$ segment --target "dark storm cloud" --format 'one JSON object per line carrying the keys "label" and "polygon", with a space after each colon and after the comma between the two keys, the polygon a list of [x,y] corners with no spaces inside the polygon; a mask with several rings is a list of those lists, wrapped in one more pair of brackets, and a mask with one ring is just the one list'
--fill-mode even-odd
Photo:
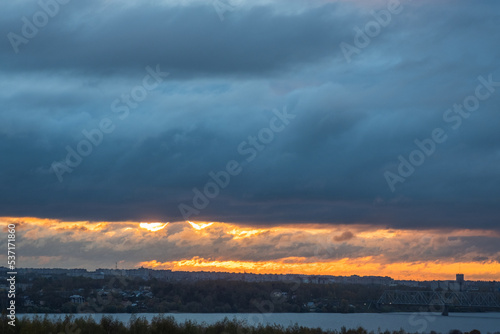
{"label": "dark storm cloud", "polygon": [[[477,110],[459,123],[443,121],[446,110],[465,101],[481,82],[478,77],[500,81],[498,35],[499,3],[490,1],[472,5],[468,2],[411,4],[402,1],[403,10],[348,63],[339,48],[341,41],[354,45],[354,26],[362,27],[373,18],[365,7],[347,2],[337,2],[286,13],[281,3],[236,9],[222,23],[211,5],[172,6],[146,5],[121,6],[92,1],[84,3],[70,2],[28,43],[20,45],[16,55],[6,37],[1,42],[0,181],[4,189],[0,197],[0,216],[33,216],[93,220],[184,220],[178,206],[182,203],[193,207],[193,188],[203,189],[211,172],[223,170],[231,159],[242,163],[242,171],[202,210],[188,219],[196,220],[272,224],[303,222],[345,223],[370,223],[396,227],[449,227],[498,228],[500,164],[499,132],[500,86],[493,85],[490,97],[481,102]],[[429,138],[435,128],[443,128],[448,138],[392,193],[383,174],[387,171],[397,173],[400,155],[408,160],[417,140]],[[67,145],[73,149],[85,138],[81,131],[97,129],[104,118],[110,119],[114,128],[90,154],[60,182],[51,167],[54,162],[65,162]],[[247,164],[250,153],[238,154],[238,147],[270,125],[275,107],[282,112],[284,107],[295,117]],[[122,118],[112,103],[117,100],[123,109],[126,105],[121,98],[143,84],[147,66],[154,67],[170,74]],[[7,16],[0,24],[1,34],[20,33],[22,16],[30,17],[38,8],[36,4],[5,5]]]}
{"label": "dark storm cloud", "polygon": [[[94,0],[83,3],[73,2],[62,7],[57,15],[26,44],[15,45],[20,50],[16,55],[7,38],[2,40],[1,60],[8,63],[11,70],[28,71],[64,70],[82,72],[94,72],[100,75],[137,70],[149,64],[161,63],[174,73],[191,77],[198,74],[234,74],[243,73],[254,75],[292,66],[297,63],[313,62],[331,56],[333,49],[341,40],[349,37],[349,33],[340,29],[348,22],[336,9],[339,5],[329,5],[304,11],[296,16],[277,13],[271,6],[250,8],[236,13],[222,24],[212,5],[170,6],[138,5],[126,6],[114,3],[104,5],[102,1]],[[22,25],[21,16],[26,16],[40,9],[27,4],[13,9],[13,13],[0,27],[0,31],[21,34]]]}
{"label": "dark storm cloud", "polygon": [[341,234],[342,235],[336,236],[335,235],[334,240],[337,241],[347,241],[355,237],[353,233],[349,231],[346,231]]}

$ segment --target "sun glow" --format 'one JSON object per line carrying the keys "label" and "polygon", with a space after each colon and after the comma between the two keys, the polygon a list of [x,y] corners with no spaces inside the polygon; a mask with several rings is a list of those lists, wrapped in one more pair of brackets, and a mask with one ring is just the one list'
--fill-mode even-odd
{"label": "sun glow", "polygon": [[158,222],[154,223],[140,223],[140,227],[148,230],[152,232],[155,232],[163,229],[164,228],[168,225],[168,221],[167,223],[161,223]]}
{"label": "sun glow", "polygon": [[197,230],[201,230],[210,226],[213,225],[213,222],[209,223],[195,223],[188,221],[188,222],[193,228]]}

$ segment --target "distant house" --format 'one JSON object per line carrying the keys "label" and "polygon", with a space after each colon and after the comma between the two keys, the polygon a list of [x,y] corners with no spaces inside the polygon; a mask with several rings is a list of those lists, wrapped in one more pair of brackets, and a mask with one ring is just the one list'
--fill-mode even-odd
{"label": "distant house", "polygon": [[313,302],[308,302],[305,306],[310,310],[308,311],[314,312],[316,309],[316,304]]}
{"label": "distant house", "polygon": [[68,298],[70,298],[72,303],[79,304],[85,303],[84,302],[84,297],[83,297],[79,295],[73,295]]}
{"label": "distant house", "polygon": [[24,296],[23,298],[23,302],[24,306],[33,306],[35,305],[33,301],[28,298],[28,296]]}

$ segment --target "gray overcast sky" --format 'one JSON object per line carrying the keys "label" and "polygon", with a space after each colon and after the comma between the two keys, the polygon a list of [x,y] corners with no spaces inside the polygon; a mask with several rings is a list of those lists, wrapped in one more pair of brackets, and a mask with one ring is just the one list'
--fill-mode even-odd
{"label": "gray overcast sky", "polygon": [[[182,203],[198,211],[188,219],[262,224],[303,223],[362,223],[404,228],[448,227],[497,228],[500,215],[500,95],[499,42],[500,3],[496,1],[403,1],[389,17],[379,14],[380,26],[371,12],[387,11],[386,1],[264,1],[256,2],[226,1],[226,8],[201,1],[127,2],[90,0],[47,7],[50,17],[35,0],[1,4],[0,53],[0,216],[30,216],[77,220],[185,220],[178,207]],[[195,209],[193,188],[203,190],[213,172],[223,171],[231,160],[241,163],[241,172],[202,209]],[[67,164],[68,146],[75,151],[86,138],[83,132],[98,129],[104,120],[109,133],[93,138],[98,142],[74,169]],[[437,128],[440,140],[430,152],[410,154],[418,148],[414,141],[430,138]],[[400,167],[399,155],[411,164],[410,158],[422,165]],[[274,118],[285,111],[295,117],[284,121]],[[249,135],[266,140],[252,146]],[[157,68],[166,74],[146,77]],[[283,130],[269,132],[270,122]],[[393,188],[386,182],[389,174]]]}

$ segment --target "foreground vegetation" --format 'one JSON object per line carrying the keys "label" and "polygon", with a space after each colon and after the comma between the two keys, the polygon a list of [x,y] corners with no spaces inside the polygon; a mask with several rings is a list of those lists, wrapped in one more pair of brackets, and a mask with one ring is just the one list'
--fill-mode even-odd
{"label": "foreground vegetation", "polygon": [[[308,328],[296,325],[287,328],[277,325],[272,325],[253,327],[243,322],[225,319],[212,325],[200,324],[190,321],[178,324],[173,317],[156,316],[149,323],[144,317],[132,318],[127,325],[111,317],[104,317],[97,323],[91,317],[83,318],[66,317],[52,320],[47,317],[36,317],[32,319],[17,319],[15,327],[8,325],[6,315],[1,316],[0,333],[53,334],[182,334],[186,333],[193,334],[306,334],[413,334],[403,330],[370,332],[362,328],[350,329],[343,328],[339,331],[325,331],[319,328]],[[476,330],[463,333],[457,329],[444,334],[482,334]]]}

